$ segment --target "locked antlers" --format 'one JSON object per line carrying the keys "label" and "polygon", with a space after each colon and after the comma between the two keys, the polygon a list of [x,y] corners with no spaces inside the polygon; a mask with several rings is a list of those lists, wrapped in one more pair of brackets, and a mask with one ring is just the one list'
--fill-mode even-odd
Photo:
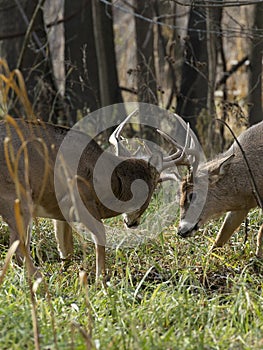
{"label": "locked antlers", "polygon": [[194,174],[198,167],[200,159],[198,150],[194,149],[194,142],[190,136],[190,127],[188,122],[187,129],[185,141],[185,145],[183,147],[175,141],[171,136],[157,128],[157,132],[175,147],[178,150],[173,154],[164,158],[164,167],[169,168],[175,165],[178,166],[184,166],[191,167]]}
{"label": "locked antlers", "polygon": [[[189,124],[187,124],[186,137],[184,146],[182,146],[175,141],[171,136],[164,132],[156,128],[156,132],[160,135],[177,150],[173,154],[163,157],[162,167],[161,172],[162,172],[160,181],[173,180],[178,180],[178,174],[172,173],[166,174],[162,171],[175,166],[192,166],[193,172],[195,173],[197,169],[199,162],[199,156],[198,152],[194,147],[194,142],[190,135],[190,129]],[[121,133],[125,125],[131,118],[137,114],[138,114],[138,107],[124,119],[114,131],[111,135],[109,139],[110,144],[112,144],[115,150],[115,154],[119,156],[141,158],[141,146],[139,146],[136,152],[132,154],[125,148],[121,142],[124,139],[121,137]],[[145,152],[149,159],[153,153],[144,141],[143,146],[144,150],[144,154],[143,158],[145,158]]]}

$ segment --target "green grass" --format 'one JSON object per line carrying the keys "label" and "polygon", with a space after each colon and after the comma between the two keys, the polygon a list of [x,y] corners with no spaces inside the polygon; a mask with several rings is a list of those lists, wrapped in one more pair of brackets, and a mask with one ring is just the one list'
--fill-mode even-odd
{"label": "green grass", "polygon": [[[220,224],[215,222],[206,226],[203,232],[188,240],[179,239],[176,234],[176,225],[166,230],[153,240],[134,248],[113,250],[107,249],[108,280],[106,289],[94,284],[95,254],[92,244],[88,244],[85,261],[82,261],[83,252],[81,242],[75,236],[75,258],[68,270],[62,272],[50,223],[41,220],[33,238],[33,255],[46,275],[45,282],[40,285],[35,295],[38,329],[41,349],[88,349],[87,338],[90,334],[92,349],[148,349],[197,349],[263,349],[263,301],[262,290],[263,264],[252,259],[255,249],[257,223],[260,222],[260,211],[254,211],[250,217],[250,231],[247,242],[244,243],[244,226],[231,239],[230,243],[214,254],[208,254],[209,248]],[[32,305],[25,271],[13,262],[0,288],[0,349],[35,349],[31,312]],[[7,227],[2,223],[1,230],[1,266],[8,247]],[[88,284],[81,285],[78,272],[81,268],[86,269],[88,276]]]}

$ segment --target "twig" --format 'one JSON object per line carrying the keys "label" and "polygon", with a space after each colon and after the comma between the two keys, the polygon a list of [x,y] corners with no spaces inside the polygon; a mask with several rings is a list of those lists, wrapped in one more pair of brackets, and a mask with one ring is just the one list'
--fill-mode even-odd
{"label": "twig", "polygon": [[[32,31],[34,23],[36,19],[37,15],[39,11],[43,5],[45,1],[46,0],[39,0],[39,1],[37,5],[30,21],[28,24],[28,27],[25,36],[23,44],[17,63],[17,68],[19,69],[21,65],[24,54],[30,37],[30,35]],[[44,55],[45,57],[45,54]]]}
{"label": "twig", "polygon": [[128,92],[132,94],[137,95],[138,93],[139,92],[135,89],[122,86],[119,86],[119,89],[123,91]]}
{"label": "twig", "polygon": [[218,81],[216,85],[216,89],[218,89],[221,85],[225,84],[229,77],[234,73],[248,60],[248,56],[243,57],[238,63],[232,66],[230,70],[225,72],[223,77]]}
{"label": "twig", "polygon": [[255,1],[249,0],[232,0],[226,1],[223,3],[218,3],[218,1],[216,0],[208,0],[206,1],[202,0],[198,1],[198,0],[194,2],[190,0],[189,1],[188,3],[184,1],[175,0],[171,0],[174,2],[180,5],[187,7],[195,5],[196,6],[208,8],[211,7],[211,8],[224,7],[233,7],[249,5],[256,4],[262,2],[263,2],[263,0],[253,0]]}
{"label": "twig", "polygon": [[[17,229],[19,234],[20,240],[20,248],[25,258],[26,267],[27,271],[27,276],[30,294],[31,304],[32,308],[31,310],[33,327],[35,350],[40,350],[40,343],[39,330],[37,316],[37,305],[34,290],[33,280],[32,280],[30,264],[30,258],[29,253],[26,246],[26,236],[23,218],[21,211],[21,203],[19,199],[16,199],[14,205],[14,209],[16,221]],[[35,282],[38,283],[38,281]]]}
{"label": "twig", "polygon": [[89,0],[85,0],[87,1],[82,2],[82,4],[78,9],[67,16],[62,18],[58,20],[56,20],[47,24],[46,25],[47,28],[52,28],[50,27],[56,26],[63,23],[67,22],[71,20],[78,15],[83,13],[85,10],[90,4],[89,5]]}
{"label": "twig", "polygon": [[9,266],[11,260],[19,245],[20,241],[18,240],[16,240],[11,246],[8,251],[6,255],[5,261],[1,272],[0,273],[0,287],[3,282],[4,278]]}
{"label": "twig", "polygon": [[[20,0],[15,0],[17,6],[25,23],[28,28],[29,24],[29,21],[27,16],[24,10],[19,1]],[[33,37],[35,40],[44,57],[46,56],[45,53],[45,51],[43,50],[41,42],[36,33],[33,31],[32,33]]]}
{"label": "twig", "polygon": [[56,327],[55,317],[54,308],[52,304],[52,301],[48,286],[45,280],[43,279],[44,286],[46,297],[47,302],[49,306],[50,310],[51,325],[53,333],[54,347],[57,350],[59,350],[57,334]]}
{"label": "twig", "polygon": [[[60,25],[60,24],[65,23],[71,20],[78,15],[82,13],[89,4],[88,1],[90,0],[86,0],[79,9],[65,17],[63,17],[63,18],[50,23],[46,24],[46,28],[49,28]],[[21,37],[26,35],[27,32],[25,31],[20,31],[22,32],[7,33],[9,34],[0,35],[0,41],[5,40]],[[21,8],[21,6],[18,0],[15,0],[20,11],[21,13],[23,10],[23,15],[24,21],[26,20],[27,27],[29,22],[25,14],[24,13],[23,7],[21,12],[20,6]],[[33,32],[33,36],[35,33],[36,32]]]}
{"label": "twig", "polygon": [[86,343],[86,350],[90,350],[93,348],[92,335],[93,327],[92,310],[90,302],[88,288],[87,273],[84,271],[80,271],[79,276],[80,284],[82,288],[85,295],[85,299],[86,303],[88,320],[88,328],[87,330],[81,327],[75,322],[73,322],[73,325],[77,328],[78,328]]}

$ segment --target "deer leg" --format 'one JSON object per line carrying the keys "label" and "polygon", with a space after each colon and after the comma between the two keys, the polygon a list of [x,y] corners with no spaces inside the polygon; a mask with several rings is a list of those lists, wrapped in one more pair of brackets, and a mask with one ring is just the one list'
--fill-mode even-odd
{"label": "deer leg", "polygon": [[228,241],[233,233],[240,225],[248,213],[248,210],[238,210],[240,211],[236,211],[228,212],[223,223],[212,248],[221,247]]}
{"label": "deer leg", "polygon": [[101,222],[98,228],[100,228],[100,232],[97,231],[95,234],[96,229],[92,231],[92,236],[95,244],[96,254],[96,281],[97,279],[98,281],[101,276],[105,277],[105,252],[106,238],[105,229]]}
{"label": "deer leg", "polygon": [[[18,240],[20,241],[20,239],[19,235],[16,230],[11,228],[10,224],[7,223],[9,222],[3,218],[4,221],[8,224],[9,228],[10,234],[9,243],[10,247],[14,242]],[[18,247],[16,251],[15,256],[16,260],[19,265],[22,265],[24,260],[24,257],[22,253],[20,248]]]}
{"label": "deer leg", "polygon": [[262,242],[263,244],[263,224],[262,224],[258,232],[257,237],[257,242],[256,253],[256,257],[261,258],[263,257]]}
{"label": "deer leg", "polygon": [[73,240],[72,229],[70,225],[65,221],[55,220],[53,220],[55,232],[55,236],[57,241],[57,246],[61,260],[70,260],[73,255]]}
{"label": "deer leg", "polygon": [[105,276],[105,246],[97,244],[96,245],[96,279],[97,281],[100,277],[101,276]]}
{"label": "deer leg", "polygon": [[[91,215],[90,211],[89,213],[83,206],[79,208],[78,212],[81,223],[91,232],[92,238],[95,244],[96,254],[96,281],[98,281],[101,276],[105,277],[105,253],[106,237],[105,228],[103,224],[100,219],[100,215],[96,208]],[[95,203],[91,203],[90,206],[94,206]]]}
{"label": "deer leg", "polygon": [[26,263],[29,275],[32,277],[42,277],[42,276],[38,269],[34,264],[31,254],[30,250],[31,232],[31,219],[29,214],[27,215],[23,212],[23,220],[24,232],[22,238],[17,229],[17,225],[16,221],[14,217],[8,217],[3,216],[4,221],[8,224],[10,232],[10,245],[15,241],[19,239],[20,243],[16,252],[16,259],[19,265]]}

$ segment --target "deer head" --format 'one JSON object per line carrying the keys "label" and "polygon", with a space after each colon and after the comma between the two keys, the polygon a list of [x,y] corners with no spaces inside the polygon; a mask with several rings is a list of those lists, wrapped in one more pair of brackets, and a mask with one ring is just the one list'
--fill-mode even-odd
{"label": "deer head", "polygon": [[[198,159],[198,153],[193,149],[188,147],[190,143],[189,124],[187,128],[186,141],[184,147],[180,145],[172,138],[167,134],[156,128],[156,132],[173,145],[176,150],[173,154],[164,157],[161,152],[153,153],[144,141],[138,147],[136,151],[132,154],[123,146],[121,133],[124,127],[129,120],[138,113],[138,109],[136,109],[125,118],[119,125],[112,134],[109,139],[109,142],[113,145],[116,155],[128,157],[132,157],[139,159],[147,160],[152,168],[152,172],[151,179],[154,183],[150,187],[150,191],[149,196],[146,202],[147,206],[148,206],[152,193],[157,184],[169,180],[178,180],[179,176],[175,169],[175,165],[180,166],[178,165],[190,166],[189,156],[194,158],[193,170],[196,170]],[[123,214],[125,224],[129,227],[136,227],[140,222],[140,218],[142,210]],[[173,172],[166,172],[166,170],[173,168]]]}

